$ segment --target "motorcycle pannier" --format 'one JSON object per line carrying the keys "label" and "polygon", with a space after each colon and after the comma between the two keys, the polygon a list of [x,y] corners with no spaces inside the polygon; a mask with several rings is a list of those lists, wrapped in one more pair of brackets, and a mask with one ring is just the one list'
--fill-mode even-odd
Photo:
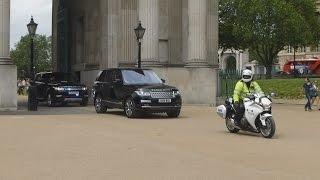
{"label": "motorcycle pannier", "polygon": [[217,114],[224,119],[226,118],[227,110],[226,106],[225,105],[221,105],[217,107]]}

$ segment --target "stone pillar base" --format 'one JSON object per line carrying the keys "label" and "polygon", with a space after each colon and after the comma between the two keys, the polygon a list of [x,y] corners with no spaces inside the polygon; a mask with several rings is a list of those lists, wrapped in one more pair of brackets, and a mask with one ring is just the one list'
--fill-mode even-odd
{"label": "stone pillar base", "polygon": [[160,67],[162,66],[158,59],[142,59],[141,66],[143,67],[141,68],[146,67],[148,68],[149,67]]}
{"label": "stone pillar base", "polygon": [[11,59],[9,58],[0,57],[0,65],[13,65],[13,63]]}
{"label": "stone pillar base", "polygon": [[0,111],[16,111],[17,109],[17,67],[14,65],[0,65]]}
{"label": "stone pillar base", "polygon": [[192,61],[187,61],[185,67],[190,68],[210,68],[210,67],[207,61],[201,60],[196,60]]}
{"label": "stone pillar base", "polygon": [[121,61],[119,63],[119,67],[128,68],[133,67],[137,67],[137,63],[133,62]]}
{"label": "stone pillar base", "polygon": [[189,67],[190,68],[170,67],[154,67],[153,70],[162,78],[166,80],[166,84],[176,86],[181,92],[184,104],[203,105],[207,105],[209,106],[216,105],[217,79],[217,69],[211,68],[198,68],[200,67],[195,68]]}

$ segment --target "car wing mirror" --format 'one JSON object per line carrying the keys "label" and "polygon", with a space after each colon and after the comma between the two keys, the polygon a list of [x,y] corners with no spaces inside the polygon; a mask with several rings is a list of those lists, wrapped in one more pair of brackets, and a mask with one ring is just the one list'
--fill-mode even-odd
{"label": "car wing mirror", "polygon": [[166,83],[166,80],[162,79],[161,78],[162,83]]}
{"label": "car wing mirror", "polygon": [[113,83],[119,85],[123,84],[122,83],[122,80],[120,79],[115,79]]}

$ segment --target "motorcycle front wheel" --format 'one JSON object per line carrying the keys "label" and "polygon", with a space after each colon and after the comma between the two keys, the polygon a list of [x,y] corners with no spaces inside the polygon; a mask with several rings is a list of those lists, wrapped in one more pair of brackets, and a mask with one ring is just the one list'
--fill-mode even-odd
{"label": "motorcycle front wheel", "polygon": [[240,129],[239,129],[235,127],[234,126],[233,122],[232,122],[231,118],[226,118],[226,126],[229,132],[232,133],[238,133]]}
{"label": "motorcycle front wheel", "polygon": [[271,117],[267,117],[265,121],[266,121],[266,126],[262,126],[261,124],[260,130],[263,137],[268,138],[272,138],[274,135],[276,130],[276,126],[273,118]]}

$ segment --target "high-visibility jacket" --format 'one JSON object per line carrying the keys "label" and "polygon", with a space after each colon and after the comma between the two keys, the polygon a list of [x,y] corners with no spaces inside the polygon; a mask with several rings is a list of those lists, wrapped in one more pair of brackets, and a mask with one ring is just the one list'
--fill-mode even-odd
{"label": "high-visibility jacket", "polygon": [[234,102],[244,101],[242,100],[246,97],[247,97],[248,94],[256,92],[259,93],[263,93],[260,87],[257,82],[253,81],[251,83],[249,88],[248,88],[246,83],[241,80],[239,81],[238,81],[235,87],[233,98]]}

